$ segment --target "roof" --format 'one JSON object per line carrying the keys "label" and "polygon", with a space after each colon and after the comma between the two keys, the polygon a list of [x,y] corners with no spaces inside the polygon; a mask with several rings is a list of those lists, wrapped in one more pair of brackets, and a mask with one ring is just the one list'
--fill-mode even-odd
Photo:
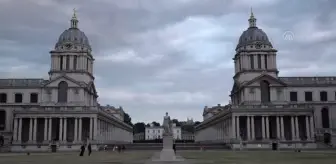
{"label": "roof", "polygon": [[280,77],[278,78],[289,86],[315,86],[332,85],[332,84],[336,85],[336,76],[327,76],[323,77]]}
{"label": "roof", "polygon": [[0,87],[41,87],[45,84],[49,82],[49,80],[41,79],[0,79]]}

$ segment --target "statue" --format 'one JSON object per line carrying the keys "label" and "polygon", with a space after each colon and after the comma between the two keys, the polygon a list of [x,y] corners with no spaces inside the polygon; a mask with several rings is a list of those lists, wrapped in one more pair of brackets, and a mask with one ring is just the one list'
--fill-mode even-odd
{"label": "statue", "polygon": [[172,126],[171,122],[170,117],[168,114],[168,112],[166,112],[166,116],[164,116],[163,125],[164,131],[164,135],[172,135]]}

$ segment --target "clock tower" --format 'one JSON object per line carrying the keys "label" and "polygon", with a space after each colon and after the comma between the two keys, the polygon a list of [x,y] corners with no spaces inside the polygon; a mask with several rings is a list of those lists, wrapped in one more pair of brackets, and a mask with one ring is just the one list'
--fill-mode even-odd
{"label": "clock tower", "polygon": [[65,75],[77,81],[88,83],[94,80],[93,73],[93,63],[94,59],[91,53],[92,51],[89,41],[84,32],[81,31],[78,27],[78,21],[75,9],[74,13],[70,22],[70,28],[65,30],[60,36],[56,44],[54,50],[50,51],[51,57],[51,68],[49,72],[50,80],[60,77]]}

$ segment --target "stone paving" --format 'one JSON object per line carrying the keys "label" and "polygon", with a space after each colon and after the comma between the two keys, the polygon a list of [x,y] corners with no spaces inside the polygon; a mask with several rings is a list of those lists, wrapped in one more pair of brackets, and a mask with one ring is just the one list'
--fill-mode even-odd
{"label": "stone paving", "polygon": [[25,154],[0,154],[0,164],[165,164],[169,163],[184,164],[271,164],[332,164],[336,164],[336,151],[332,152],[330,151],[326,152],[322,151],[306,152],[301,152],[299,153],[291,151],[276,152],[268,151],[207,151],[203,152],[197,151],[184,151],[178,152],[178,158],[183,159],[183,161],[173,162],[164,162],[152,161],[153,157],[158,153],[153,151],[131,151],[122,153],[110,152],[95,152],[90,156],[85,156],[81,157],[76,153],[33,153],[29,156]]}

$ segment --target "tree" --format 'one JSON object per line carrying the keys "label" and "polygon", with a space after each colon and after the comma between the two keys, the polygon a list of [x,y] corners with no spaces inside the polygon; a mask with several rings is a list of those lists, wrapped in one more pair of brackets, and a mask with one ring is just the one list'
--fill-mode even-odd
{"label": "tree", "polygon": [[138,122],[134,124],[133,129],[134,133],[141,133],[145,132],[145,123],[143,122]]}
{"label": "tree", "polygon": [[188,132],[193,133],[194,131],[194,125],[183,125],[181,128],[182,130]]}
{"label": "tree", "polygon": [[132,123],[130,115],[128,113],[124,113],[124,122],[129,125],[132,126],[133,126],[133,123]]}
{"label": "tree", "polygon": [[172,119],[172,122],[176,124],[176,126],[181,126],[181,123],[176,119]]}
{"label": "tree", "polygon": [[150,127],[150,124],[148,123],[147,122],[146,127]]}
{"label": "tree", "polygon": [[154,121],[151,123],[155,126],[160,126],[160,123]]}

